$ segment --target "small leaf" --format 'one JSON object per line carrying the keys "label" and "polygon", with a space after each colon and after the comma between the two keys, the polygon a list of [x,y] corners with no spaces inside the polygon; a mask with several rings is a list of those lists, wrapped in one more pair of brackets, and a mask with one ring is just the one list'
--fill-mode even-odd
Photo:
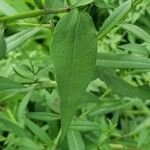
{"label": "small leaf", "polygon": [[124,54],[117,54],[103,53],[99,53],[97,59],[97,61],[96,66],[97,66],[105,68],[122,69],[120,68],[136,69],[150,69],[150,59],[148,58],[136,56]]}
{"label": "small leaf", "polygon": [[40,139],[43,143],[48,144],[52,146],[52,141],[46,133],[38,126],[34,123],[28,119],[24,117],[23,120],[24,118],[25,123],[30,130]]}
{"label": "small leaf", "polygon": [[6,46],[6,42],[2,33],[1,32],[0,30],[0,59],[1,59],[5,56],[6,50],[7,49]]}
{"label": "small leaf", "polygon": [[143,30],[143,29],[138,26],[131,24],[124,24],[120,26],[127,30],[131,32],[132,33],[146,42],[150,43],[150,34],[149,34]]}
{"label": "small leaf", "polygon": [[80,0],[71,6],[72,8],[84,6],[89,4],[93,2],[95,0]]}
{"label": "small leaf", "polygon": [[57,24],[51,45],[51,52],[52,58],[56,73],[56,77],[58,85],[58,91],[60,96],[61,104],[61,114],[62,136],[62,140],[65,135],[69,127],[71,121],[74,115],[77,108],[78,104],[84,95],[87,87],[89,83],[92,79],[95,66],[96,57],[97,45],[96,33],[94,25],[91,18],[87,13],[83,12],[79,13],[76,8],[69,13]]}
{"label": "small leaf", "polygon": [[85,147],[81,134],[77,131],[69,130],[68,135],[67,133],[67,138],[68,142],[69,150],[84,150],[85,148]]}
{"label": "small leaf", "polygon": [[116,26],[117,26],[122,19],[124,19],[124,18],[128,13],[131,8],[131,0],[127,0],[129,1],[123,3],[111,14],[110,15],[106,20],[100,29],[99,33],[98,34],[98,39],[101,39],[103,37],[109,32]]}
{"label": "small leaf", "polygon": [[7,52],[8,52],[16,48],[22,44],[31,37],[38,32],[41,28],[33,28],[31,29],[27,29],[13,35],[7,38],[6,37],[7,48]]}
{"label": "small leaf", "polygon": [[114,91],[120,95],[125,96],[132,97],[136,97],[144,99],[149,99],[150,97],[150,93],[139,88],[133,86],[123,80],[118,78],[117,76],[108,71],[104,71],[104,70],[100,68],[96,68],[96,77],[98,77],[102,80]]}

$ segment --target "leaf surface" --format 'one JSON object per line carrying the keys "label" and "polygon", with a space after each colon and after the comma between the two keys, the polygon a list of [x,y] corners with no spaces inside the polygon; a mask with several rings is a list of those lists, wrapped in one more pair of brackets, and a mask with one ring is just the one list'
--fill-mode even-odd
{"label": "leaf surface", "polygon": [[1,60],[4,56],[6,52],[7,47],[6,46],[6,42],[2,33],[1,32],[0,30],[0,58]]}
{"label": "leaf surface", "polygon": [[135,97],[133,98],[137,97],[143,99],[150,99],[150,93],[147,91],[141,89],[137,87],[133,86],[121,79],[117,77],[117,76],[106,70],[104,70],[99,67],[99,69],[97,66],[96,71],[97,78],[98,77],[102,80],[114,91],[120,95],[130,97]]}
{"label": "leaf surface", "polygon": [[150,69],[150,59],[148,58],[136,56],[123,54],[117,54],[103,53],[99,53],[97,59],[98,57],[97,61],[96,66],[103,67],[103,68],[107,68],[112,69],[110,68],[117,69],[125,68],[132,69]]}
{"label": "leaf surface", "polygon": [[96,55],[97,45],[96,32],[91,17],[87,13],[83,12],[79,13],[76,8],[69,13],[57,24],[51,44],[51,54],[56,73],[56,75],[61,103],[61,116],[62,134],[62,138],[64,137],[69,127],[71,121],[74,115],[77,108],[78,104],[84,95],[87,87],[89,83],[92,79],[96,61]]}
{"label": "leaf surface", "polygon": [[128,13],[131,8],[131,1],[129,0],[123,3],[117,8],[116,9],[111,15],[110,13],[110,15],[106,20],[100,29],[99,33],[98,34],[98,39],[101,39],[103,37],[117,25],[118,25],[119,22],[123,19],[124,19],[124,18]]}

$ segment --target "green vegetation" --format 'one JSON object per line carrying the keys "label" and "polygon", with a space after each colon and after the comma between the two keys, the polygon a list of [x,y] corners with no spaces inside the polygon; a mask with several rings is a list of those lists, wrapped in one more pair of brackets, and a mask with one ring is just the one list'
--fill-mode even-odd
{"label": "green vegetation", "polygon": [[0,150],[150,150],[150,0],[0,0]]}

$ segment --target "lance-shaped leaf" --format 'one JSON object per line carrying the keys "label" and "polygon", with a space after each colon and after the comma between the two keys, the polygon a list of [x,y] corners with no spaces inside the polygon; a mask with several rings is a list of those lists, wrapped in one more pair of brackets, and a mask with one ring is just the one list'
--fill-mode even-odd
{"label": "lance-shaped leaf", "polygon": [[23,89],[24,87],[24,86],[14,81],[4,77],[0,77],[0,91],[4,90],[13,89],[21,89],[19,88]]}
{"label": "lance-shaped leaf", "polygon": [[98,53],[97,61],[96,66],[103,67],[103,68],[107,68],[112,69],[110,68],[117,69],[125,68],[134,69],[150,69],[150,59],[148,58],[136,56],[132,55],[120,54]]}
{"label": "lance-shaped leaf", "polygon": [[69,146],[69,150],[84,150],[85,148],[84,142],[80,133],[77,131],[70,130],[67,135],[68,145]]}
{"label": "lance-shaped leaf", "polygon": [[6,43],[3,35],[0,30],[0,58],[1,60],[4,56],[6,52]]}
{"label": "lance-shaped leaf", "polygon": [[122,96],[132,97],[136,98],[135,97],[143,99],[150,99],[150,93],[147,91],[137,87],[133,86],[121,79],[117,77],[117,76],[106,70],[104,70],[99,67],[97,67],[96,70],[96,76],[98,77],[106,83],[111,89],[117,93]]}
{"label": "lance-shaped leaf", "polygon": [[142,39],[146,42],[150,43],[150,34],[149,34],[141,28],[138,26],[131,24],[124,24],[120,27],[122,27],[132,33],[138,37]]}
{"label": "lance-shaped leaf", "polygon": [[14,8],[3,0],[0,0],[0,11],[4,14],[8,16],[15,15],[13,14],[17,14],[17,12],[15,8]]}
{"label": "lance-shaped leaf", "polygon": [[71,121],[74,115],[79,102],[82,98],[85,93],[87,87],[89,83],[92,79],[96,61],[96,56],[97,44],[96,33],[91,17],[87,13],[83,12],[79,12],[76,8],[69,13],[57,24],[51,44],[51,54],[56,73],[56,75],[61,103],[61,114],[62,136],[62,140],[69,127]]}
{"label": "lance-shaped leaf", "polygon": [[126,2],[125,2],[122,4],[111,14],[110,15],[106,20],[100,29],[99,33],[98,34],[98,39],[100,39],[113,29],[116,25],[118,25],[119,22],[123,19],[124,19],[124,18],[128,13],[131,8],[131,1],[129,0]]}
{"label": "lance-shaped leaf", "polygon": [[7,52],[8,52],[16,48],[22,44],[27,40],[30,38],[39,31],[40,31],[41,28],[36,27],[38,28],[33,28],[24,30],[17,33],[7,38],[6,37],[7,48]]}

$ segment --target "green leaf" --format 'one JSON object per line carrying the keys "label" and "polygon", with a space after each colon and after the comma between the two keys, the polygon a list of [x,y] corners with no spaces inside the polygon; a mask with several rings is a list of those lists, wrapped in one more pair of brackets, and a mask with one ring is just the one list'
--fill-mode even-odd
{"label": "green leaf", "polygon": [[69,150],[84,150],[85,148],[83,140],[81,134],[77,131],[69,130],[68,135],[67,133],[67,138],[68,142]]}
{"label": "green leaf", "polygon": [[13,89],[21,89],[19,88],[23,89],[24,87],[24,86],[14,81],[4,77],[0,77],[0,91],[4,90]]}
{"label": "green leaf", "polygon": [[23,120],[24,118],[25,123],[30,130],[39,138],[42,142],[51,146],[53,145],[52,142],[52,141],[49,137],[42,129],[43,128],[41,128],[34,123],[28,119],[24,117]]}
{"label": "green leaf", "polygon": [[130,52],[144,56],[147,56],[148,58],[149,54],[148,49],[140,44],[130,43],[131,44],[127,44],[119,46],[121,48],[129,52]]}
{"label": "green leaf", "polygon": [[21,138],[19,141],[19,149],[17,150],[40,150],[40,149],[36,143],[35,143],[30,139],[26,137],[25,138]]}
{"label": "green leaf", "polygon": [[131,32],[132,33],[146,42],[150,43],[150,34],[149,34],[143,30],[143,29],[138,26],[131,24],[124,24],[120,26],[127,30]]}
{"label": "green leaf", "polygon": [[96,33],[91,17],[87,13],[83,12],[79,13],[76,8],[69,13],[57,24],[51,44],[51,54],[56,73],[56,75],[58,86],[58,91],[60,96],[61,104],[61,117],[62,133],[62,137],[65,136],[76,110],[79,102],[84,95],[87,87],[89,83],[92,79],[95,66],[96,56],[97,44]]}
{"label": "green leaf", "polygon": [[135,129],[128,134],[128,135],[132,135],[137,134],[144,129],[148,128],[149,126],[150,128],[150,117],[147,117],[146,119],[142,121],[139,125],[137,125]]}
{"label": "green leaf", "polygon": [[53,113],[47,112],[30,112],[28,115],[28,117],[36,120],[47,121],[57,120],[61,118],[57,115]]}
{"label": "green leaf", "polygon": [[119,110],[121,111],[125,110],[138,103],[139,103],[139,99],[135,99],[131,98],[133,99],[129,101],[125,101],[124,99],[117,99],[117,100],[110,98],[112,99],[108,99],[106,102],[104,101],[97,105],[91,110],[89,114],[90,114],[90,116],[100,115],[104,115],[110,113],[115,112]]}
{"label": "green leaf", "polygon": [[32,89],[30,89],[28,93],[25,95],[20,104],[18,110],[18,119],[19,121],[22,120],[23,115],[29,101],[31,96],[32,96],[33,92],[34,87],[33,89],[32,87]]}
{"label": "green leaf", "polygon": [[[57,9],[62,8],[64,5],[64,0],[45,0],[45,6],[46,8]],[[48,14],[50,15],[45,15],[43,19],[45,21],[43,22],[47,22],[50,18],[51,19],[56,15],[54,14]]]}
{"label": "green leaf", "polygon": [[149,92],[133,86],[124,81],[125,80],[120,79],[115,75],[110,72],[97,67],[96,70],[96,76],[100,78],[102,80],[114,91],[120,95],[125,96],[132,97],[136,97],[144,99],[148,99],[150,98],[150,94]]}
{"label": "green leaf", "polygon": [[22,44],[31,37],[38,32],[41,28],[33,28],[31,29],[27,29],[13,35],[7,38],[6,37],[7,48],[7,52],[8,52],[16,48]]}
{"label": "green leaf", "polygon": [[71,6],[72,8],[84,6],[89,4],[93,2],[95,0],[80,0]]}
{"label": "green leaf", "polygon": [[7,49],[6,44],[6,42],[2,33],[1,32],[0,30],[0,59],[2,59],[5,55]]}
{"label": "green leaf", "polygon": [[95,122],[86,121],[82,121],[78,120],[80,121],[73,121],[71,124],[70,129],[78,131],[86,132],[94,130],[100,130],[100,124],[99,124]]}
{"label": "green leaf", "polygon": [[0,11],[6,15],[9,16],[17,14],[17,13],[16,9],[15,9],[10,5],[3,0],[0,0]]}
{"label": "green leaf", "polygon": [[150,59],[148,58],[136,56],[124,54],[118,54],[102,53],[98,53],[97,61],[96,66],[102,67],[104,68],[108,68],[119,69],[123,68],[134,69],[150,69]]}
{"label": "green leaf", "polygon": [[104,0],[94,0],[94,3],[97,7],[102,8],[112,8],[114,7],[110,4],[112,3],[107,2]]}
{"label": "green leaf", "polygon": [[28,136],[27,132],[21,128],[16,124],[4,118],[0,117],[0,124],[2,124],[12,132],[17,135],[21,137],[23,137]]}
{"label": "green leaf", "polygon": [[127,0],[129,1],[123,3],[117,8],[116,9],[111,15],[110,13],[110,15],[106,20],[100,29],[99,33],[98,34],[98,39],[101,39],[103,37],[109,32],[116,26],[117,26],[122,19],[124,19],[124,18],[128,13],[131,8],[131,0]]}

